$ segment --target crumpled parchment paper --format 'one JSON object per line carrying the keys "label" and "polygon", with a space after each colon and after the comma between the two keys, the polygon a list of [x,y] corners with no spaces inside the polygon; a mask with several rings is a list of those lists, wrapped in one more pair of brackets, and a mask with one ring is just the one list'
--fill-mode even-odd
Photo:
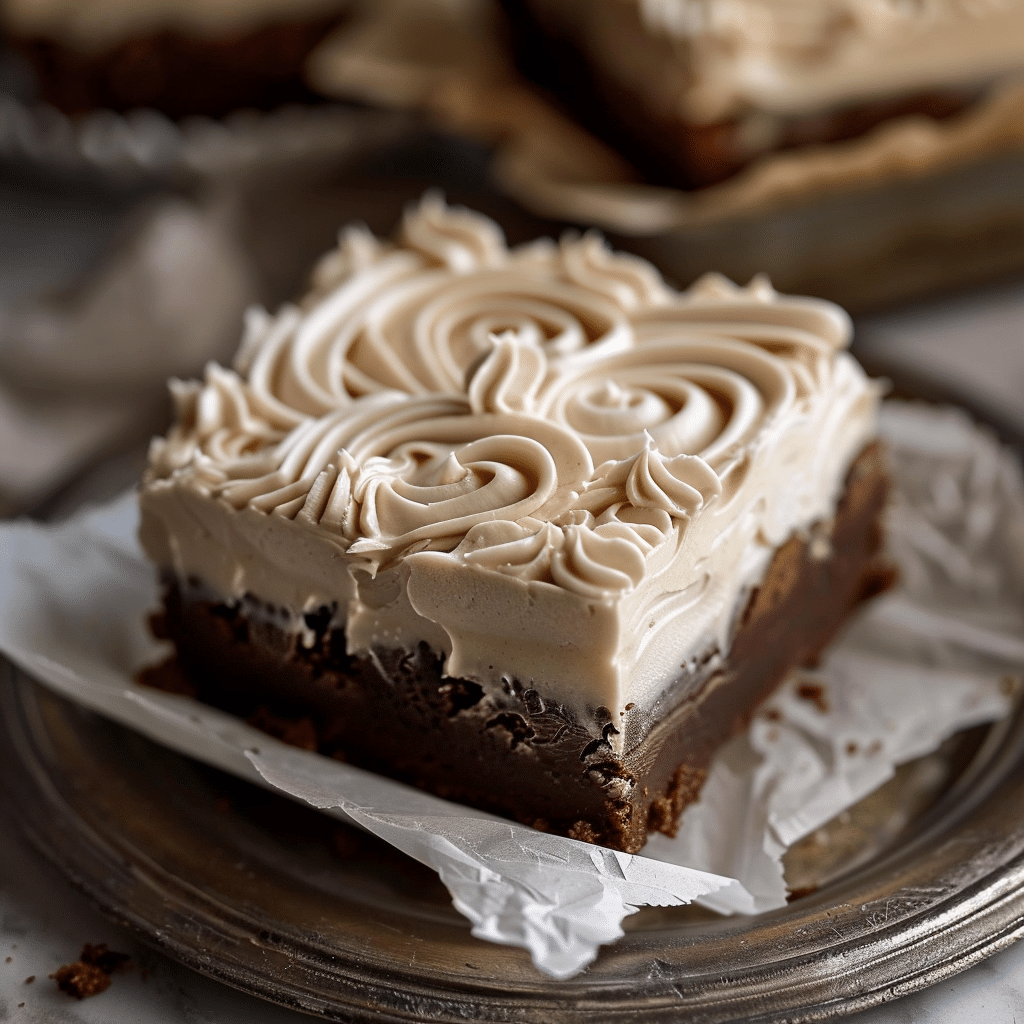
{"label": "crumpled parchment paper", "polygon": [[781,859],[785,849],[889,779],[898,764],[922,756],[958,730],[1000,717],[1010,708],[1024,660],[1024,494],[1019,467],[1006,451],[958,411],[889,402],[881,428],[890,449],[895,487],[889,530],[890,546],[904,576],[900,588],[868,605],[815,672],[796,672],[758,714],[749,732],[721,750],[699,801],[685,812],[677,838],[654,836],[640,857],[541,833],[434,797],[373,774],[282,744],[236,719],[189,699],[141,687],[133,681],[137,670],[167,653],[148,633],[143,617],[157,605],[156,578],[137,546],[135,499],[130,494],[54,527],[23,521],[0,524],[0,651],[46,686],[180,751],[358,824],[435,869],[479,938],[525,947],[540,970],[560,979],[579,972],[596,956],[599,946],[622,936],[621,920],[642,905],[672,906],[697,901],[722,912],[752,913],[783,906],[787,895]]}

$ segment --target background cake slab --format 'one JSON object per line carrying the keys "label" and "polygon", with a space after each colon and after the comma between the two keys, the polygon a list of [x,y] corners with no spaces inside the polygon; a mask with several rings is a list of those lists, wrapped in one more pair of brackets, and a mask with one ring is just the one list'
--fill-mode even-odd
{"label": "background cake slab", "polygon": [[[897,119],[851,142],[775,154],[719,185],[689,193],[645,184],[619,155],[579,127],[515,75],[509,58],[496,41],[486,3],[474,0],[437,4],[424,0],[391,0],[369,5],[322,44],[310,61],[309,77],[320,91],[348,105],[295,106],[269,113],[237,112],[219,120],[200,118],[175,122],[153,111],[98,111],[76,118],[28,102],[10,73],[0,103],[0,152],[37,166],[83,168],[191,188],[198,182],[233,180],[233,187],[250,188],[255,177],[297,172],[290,182],[275,181],[273,202],[293,216],[300,197],[324,194],[323,178],[350,172],[356,181],[367,176],[351,159],[368,151],[409,156],[428,124],[446,138],[447,154],[440,157],[436,138],[426,145],[436,161],[428,183],[446,187],[475,173],[474,192],[493,194],[495,184],[508,198],[509,222],[528,216],[556,234],[565,227],[599,227],[614,245],[647,257],[678,285],[685,285],[711,264],[738,281],[766,270],[781,291],[827,297],[857,312],[998,278],[1024,266],[1024,210],[1017,199],[1024,166],[1024,85],[1011,82],[961,115],[939,123],[921,117]],[[416,190],[391,179],[396,204],[416,198]],[[477,196],[459,196],[476,208],[486,208]],[[393,223],[378,223],[374,230],[388,232]]]}

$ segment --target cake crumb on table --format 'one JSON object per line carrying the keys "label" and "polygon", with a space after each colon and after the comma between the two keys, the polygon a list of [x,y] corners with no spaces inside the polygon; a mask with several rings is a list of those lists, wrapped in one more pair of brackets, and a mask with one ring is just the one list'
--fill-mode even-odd
{"label": "cake crumb on table", "polygon": [[61,968],[50,976],[56,981],[58,989],[79,1000],[96,995],[106,990],[111,984],[110,976],[99,968],[79,961],[61,967]]}
{"label": "cake crumb on table", "polygon": [[827,714],[829,709],[823,686],[817,683],[806,682],[800,685],[797,690],[798,696],[803,699],[812,702],[822,714]]}
{"label": "cake crumb on table", "polygon": [[[78,961],[63,966],[51,975],[60,990],[79,1000],[99,994],[107,989],[111,983],[111,975],[130,961],[129,955],[109,950],[105,944],[92,944],[86,943],[83,947]],[[35,980],[33,975],[27,982]]]}

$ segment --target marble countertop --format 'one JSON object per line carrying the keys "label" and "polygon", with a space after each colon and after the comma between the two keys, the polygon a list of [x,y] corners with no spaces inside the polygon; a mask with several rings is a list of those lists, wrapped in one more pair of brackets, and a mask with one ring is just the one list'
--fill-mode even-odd
{"label": "marble countertop", "polygon": [[[0,1021],[16,1024],[161,1024],[180,1021],[192,1024],[294,1024],[311,1018],[255,999],[197,975],[137,941],[129,931],[107,920],[21,838],[3,799],[0,784]],[[961,391],[1008,419],[1024,419],[1024,279],[860,320],[857,344],[864,355],[925,372],[931,378],[953,382]],[[0,305],[25,289],[61,280],[98,251],[96,239],[109,238],[111,216],[120,216],[120,209],[78,211],[50,203],[26,206],[26,190],[8,186],[0,180]],[[1001,1024],[1024,1019],[1024,945],[1022,941],[946,982],[854,1017],[865,1024],[963,1024],[974,1021]],[[129,968],[115,974],[109,990],[80,1002],[60,992],[48,975],[76,959],[85,943],[102,943],[131,957]],[[55,508],[69,508],[85,497],[113,491],[137,472],[138,455],[131,453],[114,461],[88,485],[64,491]]]}

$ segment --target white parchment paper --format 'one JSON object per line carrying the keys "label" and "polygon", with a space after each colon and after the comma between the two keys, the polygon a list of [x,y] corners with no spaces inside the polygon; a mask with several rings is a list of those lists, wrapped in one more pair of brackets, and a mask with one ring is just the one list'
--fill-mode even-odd
{"label": "white parchment paper", "polygon": [[133,681],[137,670],[167,653],[146,631],[144,616],[157,605],[156,577],[137,546],[134,495],[83,513],[59,527],[20,521],[0,525],[0,651],[50,688],[175,749],[361,825],[437,871],[479,938],[525,947],[539,969],[555,977],[570,977],[593,959],[600,945],[622,936],[621,920],[642,905],[670,906],[698,901],[723,912],[755,913],[784,905],[786,896],[781,859],[786,848],[886,781],[899,763],[921,756],[957,730],[1006,714],[1024,661],[1024,488],[1017,463],[960,412],[889,403],[882,418],[896,485],[889,530],[892,552],[904,575],[900,588],[868,605],[817,671],[796,673],[758,715],[748,735],[730,743],[717,758],[699,802],[686,811],[676,840],[655,835],[639,857],[544,834],[436,798],[375,775],[283,744],[235,719],[189,699],[141,687]]}

